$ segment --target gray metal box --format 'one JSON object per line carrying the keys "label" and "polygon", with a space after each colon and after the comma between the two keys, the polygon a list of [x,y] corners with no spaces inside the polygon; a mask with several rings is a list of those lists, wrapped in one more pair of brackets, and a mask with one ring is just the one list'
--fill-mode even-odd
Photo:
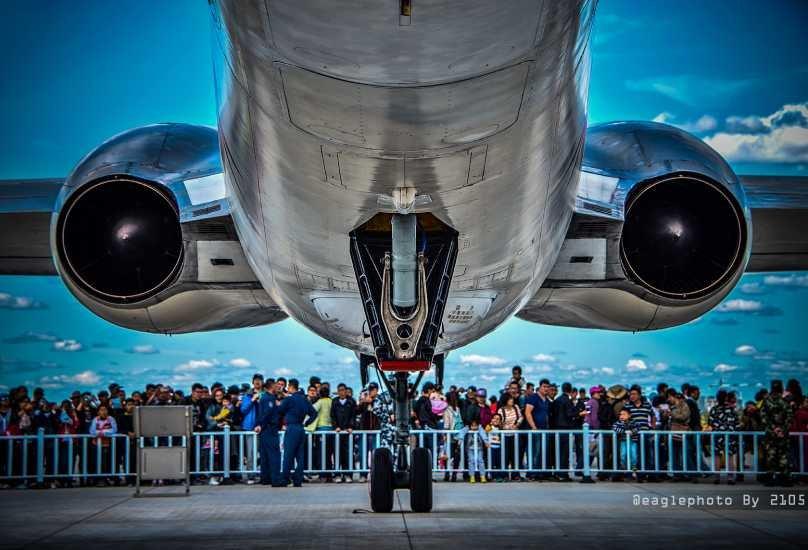
{"label": "gray metal box", "polygon": [[188,434],[189,430],[190,414],[191,414],[190,407],[184,406],[145,406],[136,408],[136,420],[139,424],[139,435],[143,437],[164,436],[184,436]]}
{"label": "gray metal box", "polygon": [[184,447],[148,447],[140,449],[141,471],[141,479],[145,480],[164,479],[179,479],[186,477],[186,469],[188,462],[187,458],[188,449]]}

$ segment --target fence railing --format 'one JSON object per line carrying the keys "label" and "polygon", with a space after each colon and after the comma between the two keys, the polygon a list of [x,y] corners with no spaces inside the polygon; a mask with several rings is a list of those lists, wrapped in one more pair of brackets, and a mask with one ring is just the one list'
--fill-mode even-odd
{"label": "fence railing", "polygon": [[[601,473],[620,474],[632,473],[680,476],[707,474],[765,474],[764,432],[694,432],[642,431],[635,437],[628,433],[618,435],[609,430],[590,430],[587,426],[580,430],[525,430],[490,432],[485,443],[473,436],[469,446],[456,430],[417,430],[412,432],[412,445],[431,448],[434,474],[467,472],[469,464],[480,465],[495,476],[576,473],[585,476]],[[136,443],[143,446],[167,446],[185,444],[184,438],[142,438],[138,442],[122,433],[100,439],[88,434],[52,435],[40,430],[36,435],[0,436],[0,480],[20,480],[87,479],[133,476],[136,470]],[[195,433],[190,444],[192,475],[214,475],[226,478],[255,475],[259,470],[259,437],[254,431],[224,431]],[[326,476],[368,472],[371,452],[382,444],[379,431],[307,431],[305,445],[305,471]],[[808,475],[808,433],[792,433],[789,438],[791,467],[795,475]],[[281,430],[281,450],[283,454],[283,434]]]}

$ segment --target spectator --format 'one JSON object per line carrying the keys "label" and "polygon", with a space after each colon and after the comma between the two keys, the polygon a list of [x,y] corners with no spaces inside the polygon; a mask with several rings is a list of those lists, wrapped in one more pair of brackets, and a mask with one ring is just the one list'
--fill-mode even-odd
{"label": "spectator", "polygon": [[468,427],[464,427],[459,431],[459,436],[464,443],[466,451],[468,474],[470,483],[475,483],[477,475],[481,483],[487,482],[485,467],[485,451],[489,446],[488,438],[485,430],[478,421],[473,421]]}
{"label": "spectator", "polygon": [[[637,385],[632,385],[629,391],[629,398],[623,409],[628,411],[632,423],[636,428],[640,434],[645,431],[655,429],[656,417],[650,403],[642,394],[641,388]],[[654,462],[654,449],[653,438],[640,435],[639,442],[643,447],[644,455],[640,454],[641,462],[639,465],[639,470],[644,470],[651,469]],[[639,474],[638,481],[649,479],[653,479],[653,477],[647,474]]]}
{"label": "spectator", "polygon": [[[94,418],[90,426],[89,434],[95,437],[90,441],[100,455],[100,461],[97,462],[98,466],[95,473],[101,475],[108,473],[113,474],[111,466],[111,458],[110,453],[111,437],[117,433],[117,425],[115,419],[110,416],[108,407],[105,405],[100,405],[98,409],[98,416]],[[97,486],[103,486],[107,484],[108,479],[99,476]]]}
{"label": "spectator", "polygon": [[[208,406],[205,414],[207,432],[220,432],[227,424],[226,420],[229,415],[229,411],[225,405],[225,395],[224,391],[221,387],[217,387],[213,392],[213,400]],[[222,456],[220,452],[220,436],[214,435],[204,438],[202,453],[206,459],[208,471],[213,472],[222,471]],[[212,474],[208,481],[210,485],[219,485],[222,477]]]}
{"label": "spectator", "polygon": [[[263,388],[264,378],[260,373],[255,373],[252,378],[252,385],[249,389],[249,393],[243,397],[240,404],[241,420],[241,428],[245,431],[254,431],[257,424],[260,406],[260,401],[263,397],[265,393]],[[244,458],[247,468],[251,470],[256,460],[256,451],[257,437],[245,437],[244,442],[245,449]],[[251,485],[257,482],[255,476],[248,474],[246,477],[246,483]]]}
{"label": "spectator", "polygon": [[[526,397],[525,403],[525,418],[531,430],[545,430],[549,429],[549,414],[552,403],[549,398],[549,392],[550,382],[546,379],[542,379],[539,383],[538,391]],[[546,450],[543,451],[543,443],[547,437],[537,433],[531,434],[533,455],[531,459],[533,469],[546,469]],[[547,479],[547,473],[541,472],[539,474],[527,476],[530,478]]]}
{"label": "spectator", "polygon": [[[733,395],[722,389],[717,392],[717,403],[709,412],[709,424],[712,431],[723,432],[736,432],[740,426],[736,409],[737,403]],[[727,434],[721,434],[714,438],[715,449],[713,451],[720,459],[721,469],[725,468],[730,472],[736,471],[737,467],[738,438]],[[728,485],[735,485],[734,473],[728,473]],[[715,484],[720,484],[721,474],[716,474]]]}
{"label": "spectator", "polygon": [[[637,461],[639,434],[640,428],[632,418],[630,411],[625,408],[619,412],[617,421],[613,424],[613,430],[617,439],[620,450],[620,469],[637,471],[638,467]],[[622,481],[622,477],[614,479],[614,481]]]}
{"label": "spectator", "polygon": [[555,411],[554,415],[556,422],[555,428],[563,431],[557,438],[559,449],[559,472],[557,476],[560,481],[570,481],[569,472],[569,463],[570,453],[569,442],[570,438],[568,434],[571,430],[575,430],[578,419],[578,413],[573,402],[573,397],[575,394],[575,390],[569,382],[562,383],[562,394],[552,403]]}
{"label": "spectator", "polygon": [[502,433],[503,444],[505,448],[505,460],[502,465],[503,469],[509,469],[513,470],[509,475],[510,479],[519,481],[523,480],[519,472],[520,465],[517,460],[516,447],[517,434],[515,432],[521,424],[523,415],[512,394],[510,393],[504,393],[500,400],[500,405],[498,413],[502,419],[502,430],[510,433]]}
{"label": "spectator", "polygon": [[[685,435],[678,432],[688,432],[690,429],[690,420],[691,410],[683,395],[672,388],[666,390],[667,401],[669,408],[669,412],[665,415],[669,418],[670,430],[678,433],[672,434],[674,467],[678,470],[691,470],[693,465],[686,457],[682,457]],[[674,479],[687,480],[689,477],[685,474],[675,474]],[[686,465],[685,469],[682,465]]]}
{"label": "spectator", "polygon": [[[501,447],[501,438],[502,416],[497,412],[492,418],[491,423],[488,428],[489,443],[491,451],[491,470],[497,470],[501,469],[502,460]],[[498,482],[504,481],[504,477],[500,472],[492,471],[492,478]]]}
{"label": "spectator", "polygon": [[314,436],[312,452],[316,469],[321,471],[320,478],[329,483],[333,481],[333,469],[334,436],[330,434],[333,430],[332,421],[332,400],[329,394],[329,387],[325,384],[321,384],[318,393],[318,400],[312,405],[317,417],[309,426],[314,426],[314,432],[322,432]]}
{"label": "spectator", "polygon": [[761,410],[762,423],[765,430],[764,445],[766,460],[767,474],[764,482],[767,487],[778,485],[785,487],[793,486],[790,476],[789,435],[788,430],[791,424],[793,413],[791,406],[783,397],[783,385],[781,380],[772,380],[770,395],[764,400]]}
{"label": "spectator", "polygon": [[[357,405],[353,398],[348,395],[348,388],[344,383],[340,383],[337,387],[337,398],[332,401],[331,406],[331,414],[334,431],[345,434],[338,437],[338,445],[339,469],[353,469],[350,450],[353,448],[353,439],[352,432],[354,427]],[[350,483],[352,480],[352,474],[342,474],[336,481],[342,481]]]}

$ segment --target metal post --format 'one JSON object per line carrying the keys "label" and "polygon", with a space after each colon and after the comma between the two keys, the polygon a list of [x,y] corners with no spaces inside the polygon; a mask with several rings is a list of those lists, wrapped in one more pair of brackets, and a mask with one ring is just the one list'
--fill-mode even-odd
{"label": "metal post", "polygon": [[39,428],[37,432],[36,469],[36,478],[38,483],[44,483],[44,428]]}
{"label": "metal post", "polygon": [[591,476],[589,450],[590,432],[588,423],[584,423],[582,429],[582,436],[583,440],[582,444],[583,464],[583,469],[581,483],[595,483]]}
{"label": "metal post", "polygon": [[230,477],[230,429],[229,425],[225,425],[223,429],[224,435],[223,434],[224,439],[222,447],[223,447],[223,479],[228,480]]}

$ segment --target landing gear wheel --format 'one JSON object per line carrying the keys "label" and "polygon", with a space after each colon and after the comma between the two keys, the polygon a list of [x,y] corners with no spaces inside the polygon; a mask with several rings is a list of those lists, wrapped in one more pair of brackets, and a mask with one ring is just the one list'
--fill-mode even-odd
{"label": "landing gear wheel", "polygon": [[371,508],[374,512],[388,513],[392,511],[393,507],[394,487],[393,459],[391,451],[386,448],[378,448],[373,451],[370,473],[369,488]]}
{"label": "landing gear wheel", "polygon": [[432,492],[432,467],[431,452],[426,448],[421,447],[413,449],[411,454],[410,477],[410,505],[413,512],[423,513],[431,511],[433,503]]}

